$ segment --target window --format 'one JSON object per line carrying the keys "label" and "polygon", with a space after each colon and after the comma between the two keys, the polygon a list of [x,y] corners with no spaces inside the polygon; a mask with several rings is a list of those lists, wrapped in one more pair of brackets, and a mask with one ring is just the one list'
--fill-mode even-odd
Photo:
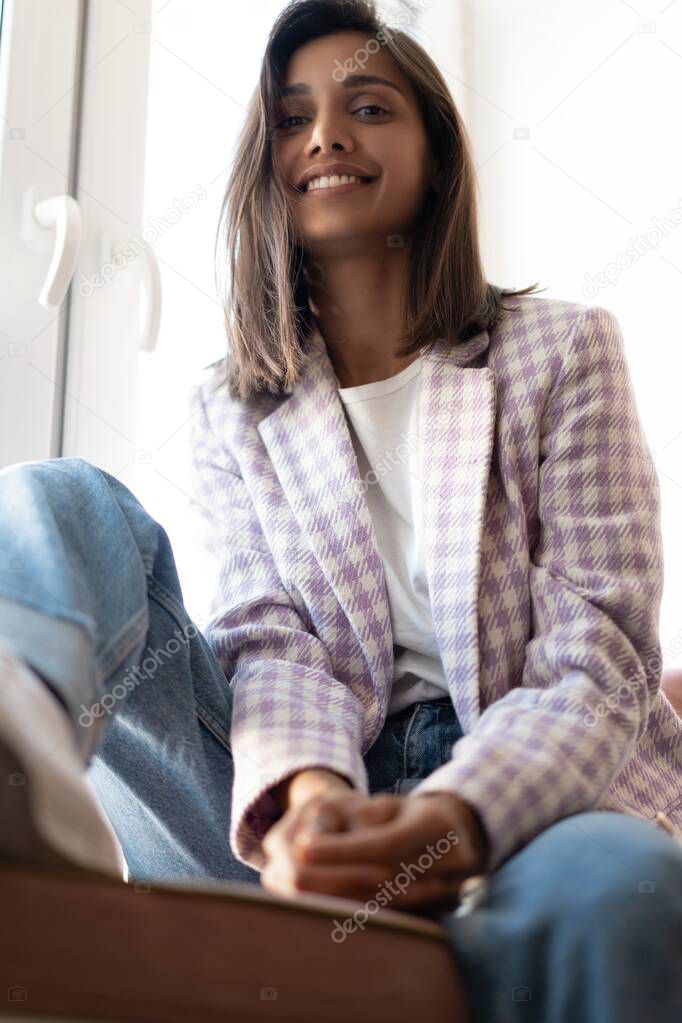
{"label": "window", "polygon": [[[206,0],[138,0],[133,4],[103,0],[0,0],[0,465],[63,454],[83,456],[118,476],[170,533],[189,610],[197,616],[210,598],[205,565],[200,566],[189,522],[187,390],[202,368],[224,353],[223,319],[214,284],[213,243],[232,149],[256,80],[267,35],[285,0],[263,0],[243,6]],[[656,461],[662,492],[666,571],[661,632],[666,667],[682,658],[678,609],[682,601],[682,546],[676,526],[682,512],[682,428],[676,424],[682,357],[677,328],[682,252],[682,204],[676,172],[682,161],[677,105],[682,75],[682,4],[667,3],[651,18],[626,3],[594,6],[586,0],[546,5],[498,0],[387,0],[379,8],[416,35],[440,67],[467,126],[478,170],[483,255],[489,280],[516,288],[539,279],[551,297],[608,306],[622,324],[640,415]],[[71,218],[61,268],[42,304],[61,228]],[[75,251],[76,258],[70,291],[60,303],[59,285]]]}

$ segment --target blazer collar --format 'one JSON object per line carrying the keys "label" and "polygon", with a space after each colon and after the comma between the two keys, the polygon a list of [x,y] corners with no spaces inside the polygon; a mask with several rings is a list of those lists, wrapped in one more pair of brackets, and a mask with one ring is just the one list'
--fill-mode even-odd
{"label": "blazer collar", "polygon": [[[487,367],[473,368],[469,365],[488,348],[490,334],[485,330],[454,348],[441,338],[424,356],[418,408],[422,442],[424,551],[435,633],[453,703],[465,733],[472,729],[480,713],[478,675],[478,587],[481,541],[495,420],[494,373]],[[343,405],[338,395],[338,382],[320,331],[315,328],[305,374],[287,398],[257,424],[259,432],[290,506],[323,572],[351,624],[364,654],[381,713],[375,724],[378,735],[387,709],[394,669],[393,640],[384,571]]]}

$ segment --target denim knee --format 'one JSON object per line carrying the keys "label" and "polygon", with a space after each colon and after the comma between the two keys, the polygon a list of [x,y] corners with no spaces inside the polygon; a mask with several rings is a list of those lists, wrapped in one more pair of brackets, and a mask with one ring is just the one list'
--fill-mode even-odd
{"label": "denim knee", "polygon": [[630,934],[634,942],[641,943],[645,933],[653,941],[669,945],[674,932],[682,942],[682,845],[650,822],[617,812],[593,811],[570,816],[557,822],[527,847],[527,854],[533,858],[531,902],[536,899],[544,905],[544,912],[538,913],[538,920],[579,930],[588,918],[593,929],[607,933],[611,927],[617,928],[620,943]]}
{"label": "denim knee", "polygon": [[[471,912],[445,920],[456,951],[467,970],[480,1018],[554,1021],[568,1019],[631,1021],[643,1019],[642,1006],[654,1007],[651,1017],[665,1022],[682,1019],[682,979],[677,962],[682,941],[682,845],[651,823],[622,813],[597,811],[574,814],[555,822],[500,866],[490,877]],[[524,999],[532,999],[530,1013]]]}
{"label": "denim knee", "polygon": [[55,457],[15,463],[5,467],[1,473],[26,476],[36,475],[43,476],[53,470],[68,473],[76,478],[83,477],[100,472],[97,466],[82,457],[72,456]]}
{"label": "denim knee", "polygon": [[[171,558],[172,554],[165,530],[150,514],[131,490],[121,480],[82,457],[62,457],[34,464],[56,470],[67,475],[69,483],[69,494],[84,506],[94,519],[101,522],[104,542],[114,542],[112,534],[121,529],[136,544],[147,574],[151,574],[160,548],[163,547],[163,558]],[[170,585],[177,589],[177,582],[172,578]]]}

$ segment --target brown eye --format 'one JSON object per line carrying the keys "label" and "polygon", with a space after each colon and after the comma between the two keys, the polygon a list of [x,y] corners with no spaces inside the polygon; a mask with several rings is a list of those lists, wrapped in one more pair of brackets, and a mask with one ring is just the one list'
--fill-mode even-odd
{"label": "brown eye", "polygon": [[286,122],[297,119],[297,118],[301,119],[303,115],[290,115],[281,122],[275,127],[280,128],[284,128],[286,131]]}
{"label": "brown eye", "polygon": [[378,105],[373,104],[364,105],[353,113],[358,113],[363,110],[377,110],[384,114],[389,113],[389,111],[383,108]]}

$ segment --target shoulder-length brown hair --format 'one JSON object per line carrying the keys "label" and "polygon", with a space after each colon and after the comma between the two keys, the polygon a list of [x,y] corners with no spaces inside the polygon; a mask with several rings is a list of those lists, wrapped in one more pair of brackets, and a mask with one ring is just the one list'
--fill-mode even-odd
{"label": "shoulder-length brown hair", "polygon": [[310,349],[310,338],[316,322],[308,303],[309,265],[296,236],[290,206],[274,171],[271,141],[288,58],[304,42],[339,31],[356,30],[381,40],[414,89],[440,175],[440,190],[428,189],[419,223],[410,239],[405,331],[395,355],[405,356],[430,347],[442,336],[454,345],[493,325],[500,316],[503,297],[527,294],[537,289],[537,283],[522,290],[505,290],[486,282],[480,258],[475,170],[467,133],[440,71],[422,47],[406,33],[389,27],[378,15],[373,0],[292,0],[278,16],[271,31],[263,58],[259,83],[250,102],[221,209],[216,245],[218,288],[224,304],[228,344],[226,381],[232,396],[244,400],[266,392],[277,395],[290,391],[300,380]]}

